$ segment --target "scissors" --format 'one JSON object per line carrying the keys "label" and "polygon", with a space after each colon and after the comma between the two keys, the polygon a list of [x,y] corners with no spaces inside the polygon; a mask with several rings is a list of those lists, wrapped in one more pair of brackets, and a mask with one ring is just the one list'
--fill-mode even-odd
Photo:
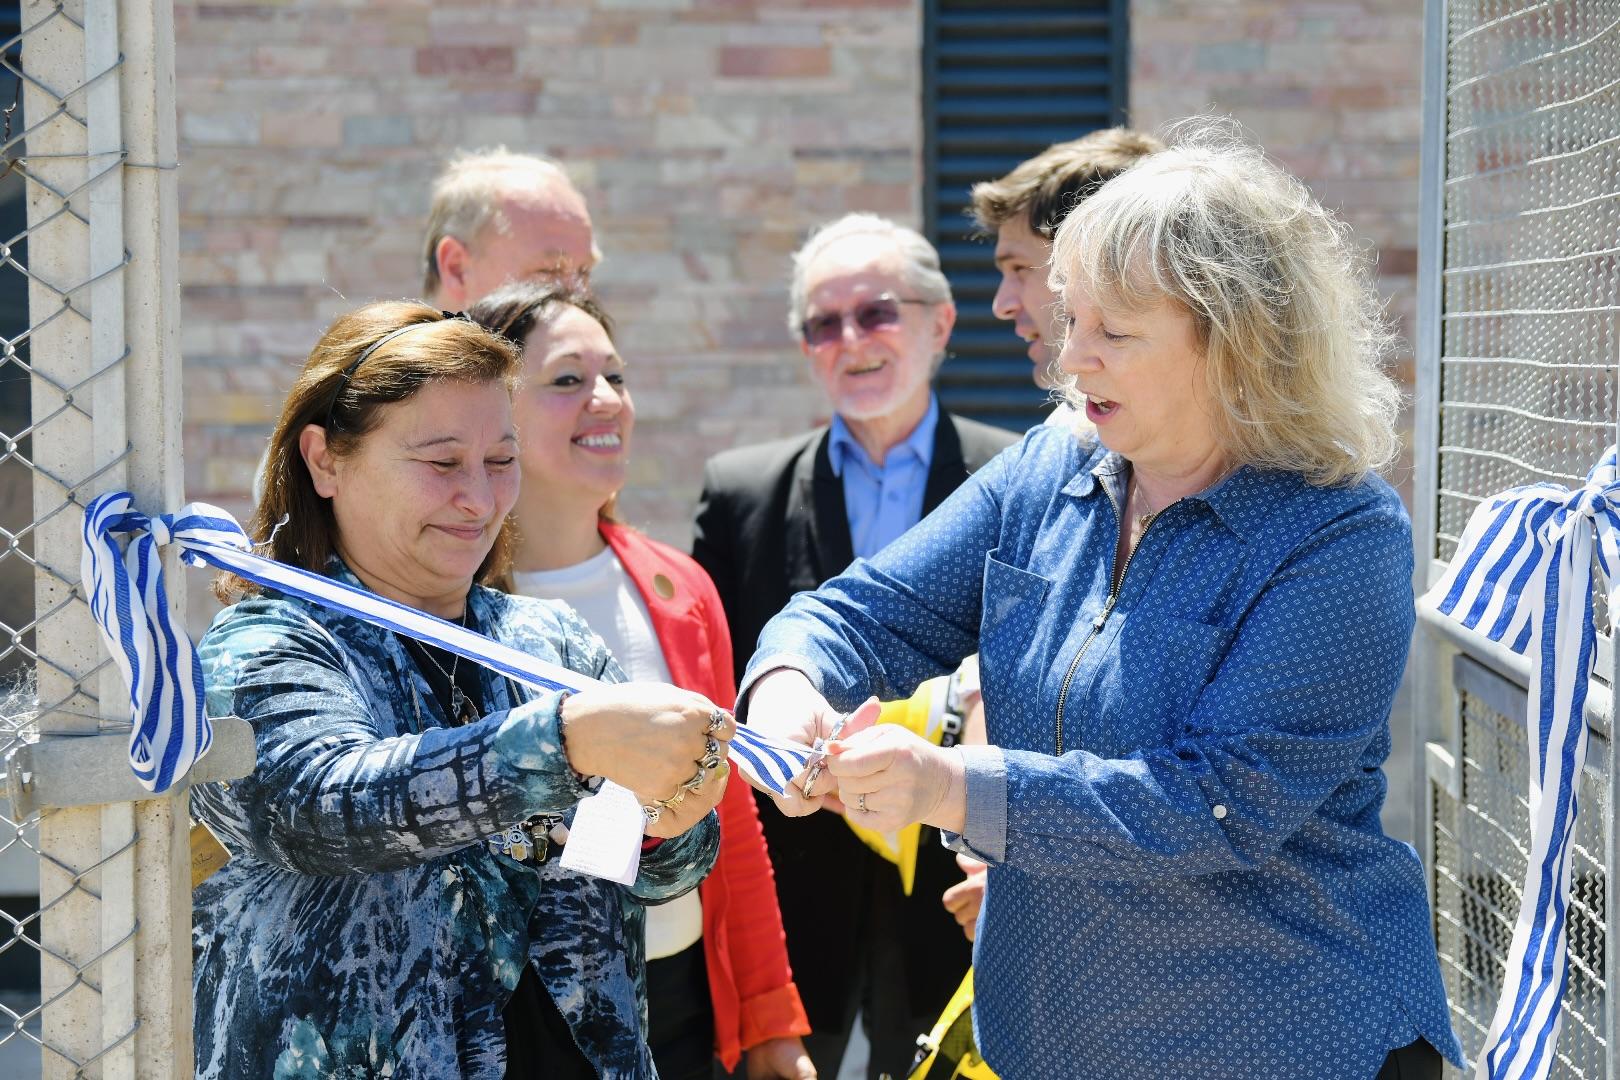
{"label": "scissors", "polygon": [[826,756],[825,744],[837,739],[854,713],[850,712],[840,716],[825,739],[817,738],[811,748],[811,754],[808,760],[809,769],[801,786],[801,790],[807,798],[812,797],[809,793],[821,774]]}

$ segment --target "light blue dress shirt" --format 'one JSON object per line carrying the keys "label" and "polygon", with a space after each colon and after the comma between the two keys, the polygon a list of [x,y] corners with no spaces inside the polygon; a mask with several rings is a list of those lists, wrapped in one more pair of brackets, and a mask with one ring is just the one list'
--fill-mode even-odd
{"label": "light blue dress shirt", "polygon": [[802,669],[838,710],[852,709],[869,694],[894,700],[978,648],[990,745],[961,748],[966,767],[966,825],[956,843],[991,865],[975,946],[975,1027],[983,1055],[1003,1077],[1372,1079],[1390,1050],[1422,1037],[1458,1064],[1418,856],[1381,830],[1390,713],[1413,627],[1411,526],[1396,494],[1380,479],[1323,489],[1292,473],[1243,467],[1207,491],[1169,506],[1151,523],[1112,597],[1111,574],[1129,465],[1059,427],[1038,427],[979,471],[911,532],[812,593],[801,593],[764,630],[738,700],[759,675],[781,665]]}
{"label": "light blue dress shirt", "polygon": [[883,465],[876,465],[856,440],[841,417],[835,415],[830,426],[829,458],[834,475],[841,477],[854,556],[865,558],[873,556],[920,520],[939,413],[938,399],[931,395],[927,413],[908,437],[887,452]]}

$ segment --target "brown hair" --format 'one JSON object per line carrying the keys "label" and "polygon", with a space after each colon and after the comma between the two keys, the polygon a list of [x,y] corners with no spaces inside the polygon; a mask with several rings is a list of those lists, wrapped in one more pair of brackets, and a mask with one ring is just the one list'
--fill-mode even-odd
{"label": "brown hair", "polygon": [[1108,181],[1148,156],[1164,149],[1164,144],[1151,135],[1121,126],[1095,131],[1079,139],[1055,144],[1020,164],[1000,179],[975,184],[971,190],[970,215],[981,229],[992,233],[1008,222],[1023,217],[1032,231],[1050,240],[1069,212]]}
{"label": "brown hair", "polygon": [[[463,317],[452,317],[418,301],[375,302],[338,318],[317,342],[288,395],[272,435],[263,475],[263,490],[249,524],[248,533],[270,559],[320,573],[336,549],[336,524],[330,501],[317,493],[298,445],[302,431],[311,424],[327,427],[327,445],[335,456],[351,455],[381,420],[386,406],[409,399],[431,383],[448,380],[478,384],[497,380],[511,389],[518,365],[517,351],[509,343]],[[504,570],[510,558],[510,524],[504,526],[476,576],[483,583]],[[222,602],[231,603],[258,592],[258,586],[232,574],[217,576],[213,589]],[[424,327],[383,341],[399,330]]]}
{"label": "brown hair", "polygon": [[[615,346],[615,329],[611,318],[597,300],[586,292],[568,284],[523,281],[504,285],[467,309],[466,317],[502,337],[521,352],[527,339],[537,326],[548,323],[564,307],[576,308],[597,322]],[[600,519],[618,523],[616,493],[599,510]],[[509,576],[503,576],[492,583],[497,587],[513,591]],[[509,529],[513,518],[509,515]]]}
{"label": "brown hair", "polygon": [[524,281],[504,285],[468,308],[465,317],[503,338],[521,352],[527,338],[539,324],[546,323],[558,307],[569,306],[579,309],[602,326],[610,341],[616,343],[613,321],[597,300],[582,290],[567,284]]}

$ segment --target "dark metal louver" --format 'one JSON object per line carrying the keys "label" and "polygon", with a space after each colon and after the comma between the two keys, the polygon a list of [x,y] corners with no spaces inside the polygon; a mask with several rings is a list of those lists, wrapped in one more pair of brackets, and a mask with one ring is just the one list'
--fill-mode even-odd
{"label": "dark metal louver", "polygon": [[936,382],[943,407],[972,418],[1020,430],[1038,421],[1045,396],[1031,381],[1030,363],[1008,324],[995,319],[989,307],[999,279],[992,264],[992,245],[974,237],[966,211],[969,187],[975,182],[996,177],[1049,145],[1124,121],[1127,90],[1127,0],[924,0],[925,232],[939,249],[960,310],[951,352]]}

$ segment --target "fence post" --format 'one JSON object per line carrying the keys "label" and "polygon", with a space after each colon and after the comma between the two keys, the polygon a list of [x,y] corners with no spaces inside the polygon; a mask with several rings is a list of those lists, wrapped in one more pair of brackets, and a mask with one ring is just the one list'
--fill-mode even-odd
{"label": "fence post", "polygon": [[[40,704],[39,735],[75,753],[108,747],[96,734],[128,730],[127,692],[103,651],[78,581],[82,505],[99,492],[126,486],[144,509],[169,510],[181,499],[176,167],[172,7],[169,0],[84,0],[73,4],[27,0],[21,5],[24,145],[13,150],[27,183],[35,580],[35,653]],[[39,821],[43,1068],[46,1077],[175,1078],[191,1076],[190,903],[184,786],[163,798],[41,810]],[[170,603],[183,621],[185,584],[170,560]]]}

